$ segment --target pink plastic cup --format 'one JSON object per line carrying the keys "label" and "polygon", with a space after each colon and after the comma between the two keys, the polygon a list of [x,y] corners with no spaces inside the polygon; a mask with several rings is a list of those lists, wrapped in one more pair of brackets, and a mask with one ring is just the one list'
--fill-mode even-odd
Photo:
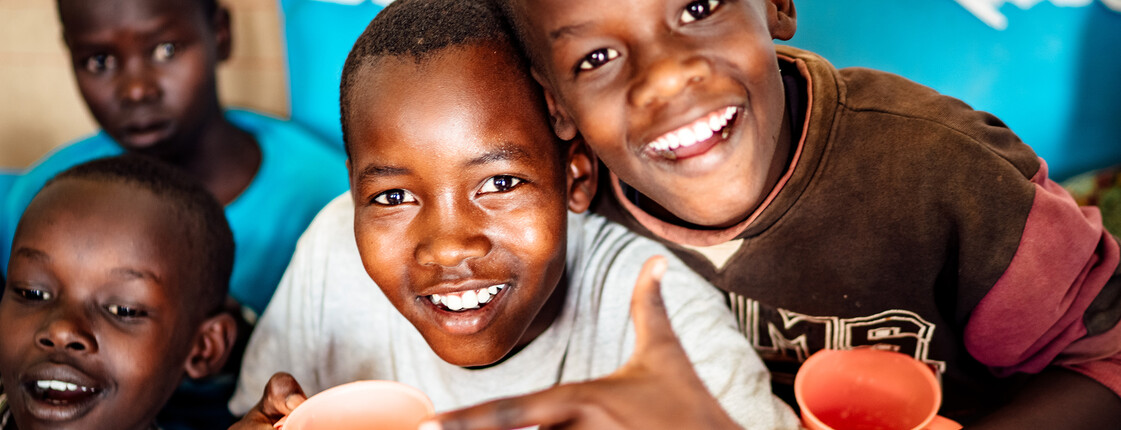
{"label": "pink plastic cup", "polygon": [[808,358],[796,375],[794,386],[796,400],[801,409],[803,425],[810,430],[955,430],[963,428],[958,423],[937,415],[942,398],[940,386],[931,369],[912,357],[897,352],[873,349],[822,350]]}
{"label": "pink plastic cup", "polygon": [[371,380],[348,383],[328,389],[309,398],[276,424],[276,429],[291,430],[415,430],[422,421],[434,414],[434,407],[430,400],[420,391],[410,386],[392,381]]}

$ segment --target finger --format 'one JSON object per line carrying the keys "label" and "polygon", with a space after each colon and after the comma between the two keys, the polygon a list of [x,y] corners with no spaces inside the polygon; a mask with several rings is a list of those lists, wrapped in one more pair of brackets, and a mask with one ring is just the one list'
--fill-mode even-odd
{"label": "finger", "polygon": [[636,342],[636,352],[648,350],[653,346],[667,342],[678,343],[668,317],[663,298],[660,291],[661,281],[667,269],[668,264],[665,258],[661,256],[655,256],[647,260],[642,268],[632,294],[631,309],[632,319],[635,326]]}
{"label": "finger", "polygon": [[537,425],[545,427],[577,420],[581,406],[574,387],[583,384],[572,384],[559,386],[523,396],[500,399],[457,410],[439,414],[421,426],[421,430],[488,430],[521,428]]}
{"label": "finger", "polygon": [[262,411],[266,416],[278,418],[287,415],[297,406],[306,400],[306,396],[298,383],[292,375],[284,372],[278,372],[271,377],[266,386],[264,397],[262,401]]}

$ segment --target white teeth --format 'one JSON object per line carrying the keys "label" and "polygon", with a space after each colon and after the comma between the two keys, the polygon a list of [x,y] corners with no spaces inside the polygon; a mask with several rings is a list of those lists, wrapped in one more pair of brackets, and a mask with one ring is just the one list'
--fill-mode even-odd
{"label": "white teeth", "polygon": [[61,391],[76,391],[80,390],[85,392],[92,390],[88,387],[80,386],[76,384],[55,380],[36,380],[36,385],[39,389]]}
{"label": "white teeth", "polygon": [[696,136],[691,128],[683,128],[676,133],[678,137],[680,146],[690,146],[696,143]]}
{"label": "white teeth", "polygon": [[462,304],[462,300],[460,296],[454,295],[448,295],[443,298],[443,304],[448,308],[453,311],[457,311],[463,308]]}
{"label": "white teeth", "polygon": [[680,140],[676,133],[671,133],[665,136],[669,149],[674,149],[680,146]]}
{"label": "white teeth", "polygon": [[449,310],[456,311],[477,309],[483,305],[490,302],[499,291],[505,287],[505,284],[501,284],[479,289],[446,294],[435,294],[428,296],[430,301],[436,305],[442,305]]}
{"label": "white teeth", "polygon": [[657,152],[663,152],[672,151],[681,147],[688,147],[711,138],[714,134],[719,133],[722,138],[727,138],[729,131],[727,126],[729,121],[734,117],[737,111],[737,107],[727,107],[723,111],[710,113],[706,118],[702,118],[689,125],[684,126],[676,130],[667,133],[654,141],[647,144],[649,148]]}
{"label": "white teeth", "polygon": [[467,291],[461,294],[462,300],[462,304],[463,308],[467,309],[471,309],[479,307],[479,301],[475,292],[476,291]]}
{"label": "white teeth", "polygon": [[711,115],[708,120],[708,124],[711,130],[718,130],[726,124],[727,120],[722,117],[724,116]]}
{"label": "white teeth", "polygon": [[703,123],[697,123],[693,128],[694,133],[697,141],[704,141],[712,137],[713,133],[712,129],[708,126],[707,122]]}

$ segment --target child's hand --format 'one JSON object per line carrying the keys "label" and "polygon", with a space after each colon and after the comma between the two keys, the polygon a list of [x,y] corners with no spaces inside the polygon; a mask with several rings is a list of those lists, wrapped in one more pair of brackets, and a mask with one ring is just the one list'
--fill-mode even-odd
{"label": "child's hand", "polygon": [[471,407],[441,414],[420,427],[424,430],[505,429],[539,425],[545,428],[588,429],[678,429],[687,428],[726,429],[739,428],[727,415],[696,375],[690,362],[672,330],[660,291],[660,281],[666,270],[666,260],[661,257],[653,257],[645,263],[632,295],[631,312],[636,331],[636,350],[627,363],[610,375],[601,379],[573,384],[567,384],[524,396],[497,400]]}
{"label": "child's hand", "polygon": [[229,430],[273,430],[275,423],[288,414],[297,406],[306,400],[306,396],[297,382],[289,373],[279,372],[271,377],[266,386],[261,401],[256,405],[239,421],[232,426]]}

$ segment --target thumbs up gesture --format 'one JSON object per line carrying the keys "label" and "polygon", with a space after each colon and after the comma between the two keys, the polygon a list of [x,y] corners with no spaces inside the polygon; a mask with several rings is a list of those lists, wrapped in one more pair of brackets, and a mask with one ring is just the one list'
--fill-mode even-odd
{"label": "thumbs up gesture", "polygon": [[654,257],[645,262],[632,294],[631,311],[636,337],[635,353],[623,366],[604,378],[578,383],[566,384],[523,396],[501,399],[438,415],[421,425],[421,430],[464,430],[509,429],[537,425],[544,429],[678,429],[686,428],[739,429],[698,377],[672,329],[660,290],[660,283],[668,265],[664,257]]}

